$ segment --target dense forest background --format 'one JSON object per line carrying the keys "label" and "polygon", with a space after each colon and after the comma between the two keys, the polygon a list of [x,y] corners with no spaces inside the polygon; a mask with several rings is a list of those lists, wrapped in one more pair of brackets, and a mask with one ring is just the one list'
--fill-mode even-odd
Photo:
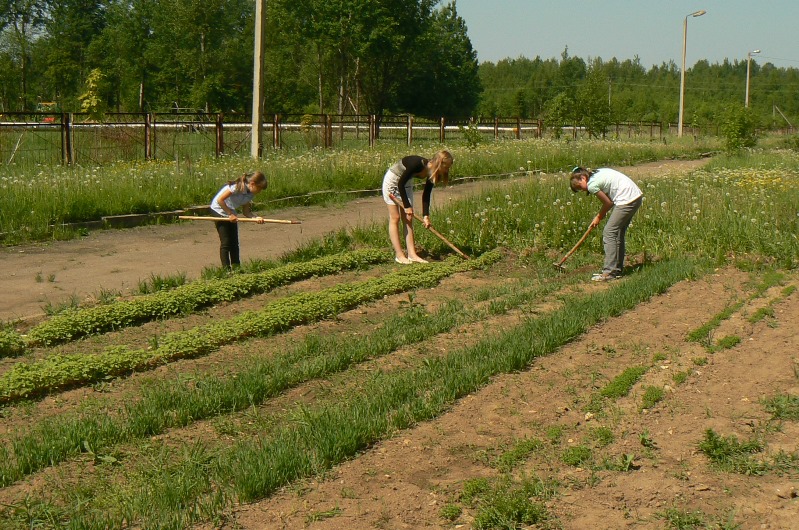
{"label": "dense forest background", "polygon": [[[559,58],[517,58],[479,64],[455,1],[423,0],[267,0],[264,111],[271,113],[410,114],[429,117],[512,116],[542,119],[549,123],[580,124],[597,131],[609,124],[627,121],[674,123],[678,117],[680,72],[674,61],[646,69],[637,59],[627,60],[570,57],[566,48]],[[167,111],[176,108],[218,112],[251,112],[254,0],[0,0],[0,112],[46,110],[101,112]],[[730,108],[743,108],[747,61],[724,61],[721,65],[700,61],[686,71],[685,124],[702,126],[716,121]],[[750,65],[750,112],[761,126],[785,126],[799,115],[799,70],[758,63],[755,56]]]}

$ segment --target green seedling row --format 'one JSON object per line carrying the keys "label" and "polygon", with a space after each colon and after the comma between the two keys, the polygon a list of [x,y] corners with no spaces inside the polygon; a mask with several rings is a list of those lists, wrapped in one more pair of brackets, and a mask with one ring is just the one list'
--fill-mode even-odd
{"label": "green seedling row", "polygon": [[[411,306],[398,318],[390,319],[372,333],[353,343],[348,337],[335,339],[310,337],[301,345],[289,351],[264,358],[247,358],[229,367],[232,375],[203,377],[190,385],[177,384],[173,381],[164,381],[143,390],[140,398],[125,406],[119,417],[111,417],[104,411],[93,413],[85,411],[78,415],[61,415],[32,426],[29,431],[8,440],[7,449],[0,447],[0,487],[5,487],[34,472],[86,451],[87,445],[97,452],[106,451],[115,444],[143,437],[157,435],[171,428],[182,427],[199,420],[256,406],[286,390],[314,378],[324,377],[347,369],[358,363],[388,354],[400,347],[420,342],[465,323],[478,321],[486,316],[486,310],[473,307],[467,309],[460,300],[451,300],[431,314],[416,306]],[[511,292],[500,291],[499,296],[506,299],[501,305],[505,312],[531,300],[538,300],[562,287],[567,278]]]}
{"label": "green seedling row", "polygon": [[385,251],[373,249],[364,249],[298,263],[293,263],[255,274],[241,274],[226,278],[195,282],[167,291],[161,291],[129,300],[101,306],[66,311],[32,328],[25,339],[29,346],[50,346],[67,342],[91,335],[102,333],[159,319],[189,314],[213,305],[267,292],[279,286],[315,276],[328,275],[389,260],[390,254]]}
{"label": "green seedling row", "polygon": [[151,349],[130,349],[125,346],[114,346],[99,354],[56,354],[34,363],[19,363],[0,377],[0,402],[9,402],[66,387],[85,384],[153,367],[180,359],[205,355],[225,345],[250,337],[261,337],[284,331],[295,326],[331,317],[367,301],[421,287],[430,287],[449,275],[486,266],[500,259],[500,252],[492,251],[470,261],[455,260],[415,267],[405,267],[381,277],[360,282],[345,284],[314,293],[301,293],[275,301],[259,311],[247,311],[234,318],[180,332],[170,333],[158,339],[158,347]]}

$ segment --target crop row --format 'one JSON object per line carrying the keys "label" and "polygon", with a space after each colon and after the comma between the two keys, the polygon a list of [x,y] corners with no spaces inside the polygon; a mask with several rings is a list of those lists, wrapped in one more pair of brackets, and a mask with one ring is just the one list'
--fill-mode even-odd
{"label": "crop row", "polygon": [[[87,506],[74,504],[63,508],[51,503],[43,504],[57,522],[78,527],[122,528],[125,524],[151,528],[186,528],[220,514],[233,503],[253,501],[265,497],[294,480],[319,473],[346,459],[393,432],[438,416],[456,400],[475,391],[489,382],[494,375],[524,369],[537,357],[550,353],[601,320],[624,312],[693,273],[691,263],[660,262],[621,282],[592,294],[576,293],[563,296],[563,306],[523,322],[513,328],[492,333],[475,344],[403,369],[375,372],[347,395],[301,407],[294,419],[267,434],[214,448],[199,445],[159,453],[159,457],[143,459],[139,466],[126,468],[118,473],[118,480],[95,480],[83,483],[85,496],[91,492],[94,501]],[[110,465],[108,473],[117,473]]]}
{"label": "crop row", "polygon": [[330,317],[365,302],[419,287],[432,286],[448,275],[489,265],[501,257],[497,250],[470,261],[452,260],[446,262],[415,267],[402,268],[378,278],[341,285],[313,293],[301,293],[272,302],[262,310],[245,312],[231,319],[219,321],[185,331],[169,333],[157,339],[157,347],[150,349],[131,349],[126,346],[109,347],[102,354],[55,354],[34,363],[19,363],[0,377],[0,402],[9,402],[61,388],[84,384],[149,368],[180,359],[205,355],[224,345],[250,337],[264,337],[303,324]]}
{"label": "crop row", "polygon": [[187,386],[167,379],[147,386],[138,399],[124,404],[118,415],[109,416],[105,408],[94,412],[83,410],[78,414],[62,414],[30,426],[27,432],[17,434],[0,445],[0,487],[5,487],[27,475],[89,450],[102,454],[116,444],[164,433],[167,429],[187,426],[193,422],[258,406],[282,392],[315,378],[327,377],[370,359],[375,359],[409,345],[418,343],[462,325],[481,321],[488,315],[502,314],[560,290],[575,278],[561,277],[541,284],[528,280],[515,284],[513,288],[495,288],[480,294],[479,301],[485,303],[470,304],[461,298],[444,302],[435,312],[428,313],[421,305],[410,305],[405,311],[388,319],[375,329],[353,341],[347,336],[341,338],[311,335],[295,347],[262,357],[249,355],[226,364],[226,374],[203,375]]}
{"label": "crop row", "polygon": [[209,306],[267,292],[279,286],[314,276],[327,275],[388,260],[390,256],[387,252],[375,249],[365,249],[282,266],[259,273],[234,275],[230,277],[190,283],[169,291],[162,291],[128,300],[105,305],[66,311],[32,328],[24,339],[29,346],[50,346],[67,342],[90,335],[102,333],[159,319],[188,314]]}

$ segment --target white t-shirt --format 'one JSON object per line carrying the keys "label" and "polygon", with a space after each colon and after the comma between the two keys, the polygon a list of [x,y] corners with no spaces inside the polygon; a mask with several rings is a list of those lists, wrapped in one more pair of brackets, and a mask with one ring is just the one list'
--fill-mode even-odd
{"label": "white t-shirt", "polygon": [[239,207],[252,201],[255,195],[248,191],[248,187],[246,192],[236,192],[236,184],[227,184],[221,188],[212,201],[210,206],[213,211],[222,216],[227,218],[228,215],[219,204],[218,199],[223,192],[230,189],[231,193],[224,202],[231,210],[236,211]]}
{"label": "white t-shirt", "polygon": [[589,194],[595,194],[600,190],[604,192],[615,205],[625,205],[630,203],[642,196],[642,192],[634,182],[629,177],[622,173],[613,169],[607,168],[600,168],[588,179],[587,190]]}

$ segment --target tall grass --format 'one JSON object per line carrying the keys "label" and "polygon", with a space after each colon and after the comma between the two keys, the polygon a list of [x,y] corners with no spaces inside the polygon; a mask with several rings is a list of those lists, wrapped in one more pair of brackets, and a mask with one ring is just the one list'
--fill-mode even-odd
{"label": "tall grass", "polygon": [[391,144],[369,149],[317,149],[301,153],[269,151],[257,162],[245,157],[203,158],[190,163],[157,161],[137,163],[123,162],[102,167],[63,166],[40,166],[32,170],[10,167],[0,168],[0,192],[4,198],[4,206],[0,211],[0,229],[5,244],[67,236],[73,232],[56,226],[66,223],[100,220],[101,216],[166,211],[207,204],[223,183],[255,169],[263,171],[270,179],[269,189],[257,198],[255,206],[263,211],[290,204],[306,204],[345,200],[351,196],[345,192],[359,190],[379,190],[384,171],[397,159],[411,152],[428,155],[445,146],[452,151],[456,160],[452,177],[545,171],[562,171],[578,163],[594,165],[626,164],[678,156],[690,156],[707,149],[707,145],[666,145],[648,142],[523,140],[480,144],[475,150],[457,146],[421,145],[410,148]]}
{"label": "tall grass", "polygon": [[[690,254],[722,263],[729,258],[752,258],[790,269],[799,266],[799,157],[791,153],[774,153],[748,158],[723,158],[709,167],[693,172],[668,172],[637,181],[644,194],[644,204],[634,218],[627,236],[627,253],[641,253],[660,258]],[[571,193],[564,175],[537,175],[525,183],[495,189],[434,212],[436,227],[458,247],[476,254],[500,246],[537,251],[569,248],[578,240],[599,208],[600,202],[592,196]],[[595,234],[572,260],[585,259],[587,252],[602,253],[601,234]],[[425,247],[447,252],[444,245],[423,232],[419,237]]]}

